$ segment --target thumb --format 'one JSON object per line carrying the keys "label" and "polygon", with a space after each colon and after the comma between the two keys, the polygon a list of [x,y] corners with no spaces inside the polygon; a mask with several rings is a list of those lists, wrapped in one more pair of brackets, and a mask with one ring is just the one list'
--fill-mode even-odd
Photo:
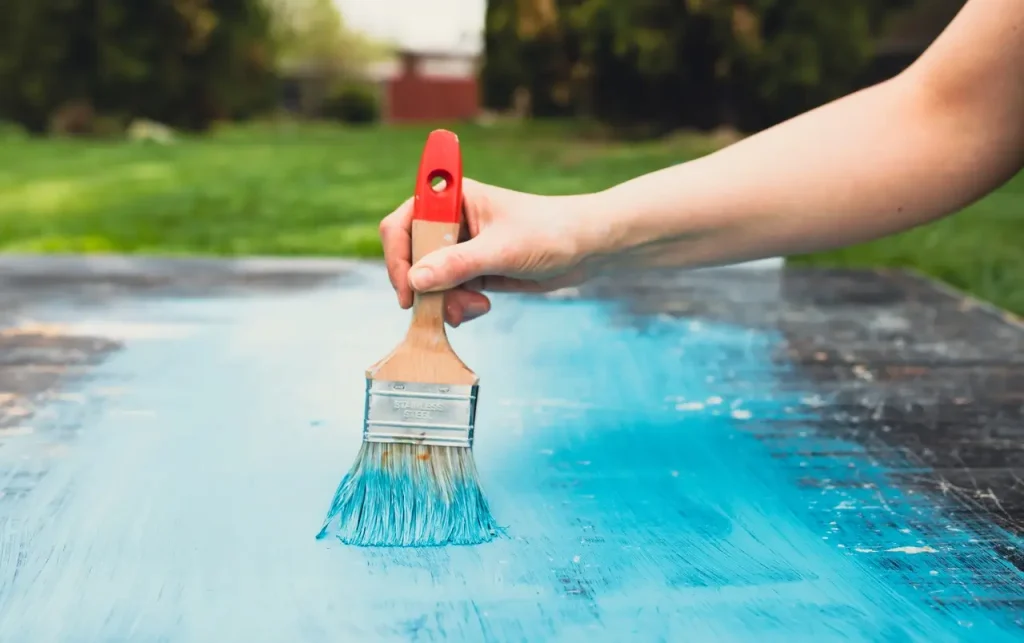
{"label": "thumb", "polygon": [[502,275],[505,252],[487,237],[481,235],[467,241],[443,248],[427,254],[410,269],[408,276],[411,288],[419,292],[448,290],[482,275]]}

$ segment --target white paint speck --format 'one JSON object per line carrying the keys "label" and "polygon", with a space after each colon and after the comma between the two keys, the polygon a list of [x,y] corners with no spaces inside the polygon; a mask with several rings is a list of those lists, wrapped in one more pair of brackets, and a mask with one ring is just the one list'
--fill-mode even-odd
{"label": "white paint speck", "polygon": [[743,420],[750,419],[752,416],[752,412],[745,410],[734,410],[731,414],[734,419]]}
{"label": "white paint speck", "polygon": [[573,557],[572,562],[576,564],[580,563],[581,557],[578,555],[577,555]]}
{"label": "white paint speck", "polygon": [[813,396],[811,397],[806,397],[801,400],[802,403],[807,406],[816,407],[825,406],[825,401],[819,396]]}
{"label": "white paint speck", "polygon": [[704,404],[700,402],[687,402],[683,403],[677,404],[675,408],[682,411],[696,411],[704,409]]}
{"label": "white paint speck", "polygon": [[706,399],[706,403],[710,405],[717,405],[723,403],[723,398],[716,396],[712,396]]}
{"label": "white paint speck", "polygon": [[887,552],[904,553],[911,555],[925,553],[939,553],[935,549],[926,545],[922,547],[910,546],[891,548],[887,550]]}
{"label": "white paint speck", "polygon": [[928,573],[932,576],[936,576],[940,573],[936,570],[932,570]]}
{"label": "white paint speck", "polygon": [[877,551],[872,549],[858,547],[853,550],[859,553],[874,553]]}
{"label": "white paint speck", "polygon": [[833,508],[836,510],[848,510],[855,509],[854,502],[847,500],[842,501]]}
{"label": "white paint speck", "polygon": [[867,368],[862,365],[855,365],[852,370],[856,377],[860,379],[865,381],[869,381],[873,380],[873,376]]}
{"label": "white paint speck", "polygon": [[676,478],[680,477],[679,476],[679,472],[675,470],[674,470],[670,472],[671,477]]}

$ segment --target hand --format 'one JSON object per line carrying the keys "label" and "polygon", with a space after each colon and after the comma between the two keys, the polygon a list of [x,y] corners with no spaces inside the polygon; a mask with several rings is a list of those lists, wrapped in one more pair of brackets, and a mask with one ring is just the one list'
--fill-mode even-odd
{"label": "hand", "polygon": [[543,196],[518,192],[464,179],[463,184],[464,216],[460,243],[428,254],[415,266],[410,266],[413,206],[411,197],[381,222],[380,231],[388,274],[402,308],[407,309],[413,305],[413,291],[424,292],[447,290],[445,320],[453,327],[487,313],[491,304],[484,291],[523,292],[544,292],[580,283],[589,276],[584,264],[590,247],[586,240],[589,235],[585,224],[587,196]]}

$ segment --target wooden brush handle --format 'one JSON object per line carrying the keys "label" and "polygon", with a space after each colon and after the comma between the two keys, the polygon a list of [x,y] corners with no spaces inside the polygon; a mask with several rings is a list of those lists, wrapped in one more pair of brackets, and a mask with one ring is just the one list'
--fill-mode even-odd
{"label": "wooden brush handle", "polygon": [[[412,264],[435,250],[458,243],[462,206],[462,163],[458,137],[450,131],[437,129],[428,136],[421,158],[414,195],[414,209],[412,229]],[[419,332],[437,333],[444,336],[444,292],[415,293],[412,326]],[[438,180],[444,181],[435,188],[432,184]]]}
{"label": "wooden brush handle", "polygon": [[[431,252],[454,244],[458,241],[462,211],[462,166],[458,137],[450,131],[436,130],[429,135],[421,158],[414,195],[412,230],[412,259],[414,263]],[[409,382],[445,385],[473,386],[479,384],[476,374],[463,363],[449,344],[444,325],[444,292],[415,294],[411,325],[403,341],[386,357],[367,369],[367,378],[389,382]],[[438,179],[443,179],[444,185],[435,190],[430,184]]]}

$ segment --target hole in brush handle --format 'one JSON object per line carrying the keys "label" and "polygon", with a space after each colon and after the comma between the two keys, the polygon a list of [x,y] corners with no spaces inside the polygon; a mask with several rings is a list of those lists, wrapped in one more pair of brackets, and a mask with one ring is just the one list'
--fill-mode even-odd
{"label": "hole in brush handle", "polygon": [[436,170],[431,173],[428,179],[428,182],[432,191],[436,194],[441,194],[453,184],[452,177],[449,173],[443,170]]}

